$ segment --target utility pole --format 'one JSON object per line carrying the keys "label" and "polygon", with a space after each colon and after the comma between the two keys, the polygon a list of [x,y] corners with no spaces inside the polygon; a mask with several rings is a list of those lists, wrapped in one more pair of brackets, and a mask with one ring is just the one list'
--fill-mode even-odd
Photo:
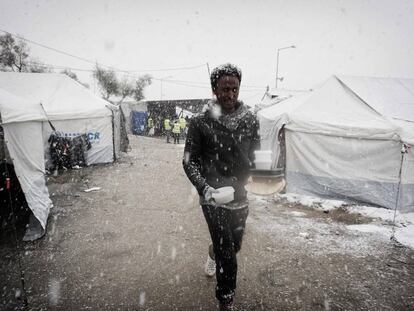
{"label": "utility pole", "polygon": [[171,76],[165,76],[167,77],[160,78],[160,100],[162,100],[163,96],[163,81],[173,77],[174,76],[169,75]]}
{"label": "utility pole", "polygon": [[278,75],[279,59],[279,53],[280,51],[285,49],[296,48],[296,46],[294,45],[290,46],[284,47],[277,49],[277,56],[276,73],[276,77],[275,88],[277,89],[278,80],[282,80],[284,78],[279,78]]}

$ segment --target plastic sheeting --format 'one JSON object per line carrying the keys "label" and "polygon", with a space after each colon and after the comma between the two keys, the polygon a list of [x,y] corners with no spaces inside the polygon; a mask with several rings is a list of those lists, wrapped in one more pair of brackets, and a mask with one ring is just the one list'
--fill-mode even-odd
{"label": "plastic sheeting", "polygon": [[402,170],[401,185],[400,194],[401,208],[399,208],[403,211],[409,211],[414,212],[414,151],[412,146],[405,155],[404,153]]}
{"label": "plastic sheeting", "polygon": [[133,110],[131,114],[132,128],[132,133],[135,135],[141,135],[145,134],[146,128],[147,112],[134,111]]}
{"label": "plastic sheeting", "polygon": [[[296,192],[326,197],[356,200],[393,209],[396,205],[396,199],[399,182],[399,174],[401,162],[401,143],[397,141],[383,140],[362,140],[355,138],[348,138],[296,132],[288,130],[285,132],[286,146],[286,175],[289,192]],[[399,205],[405,208],[408,202],[402,200]]]}
{"label": "plastic sheeting", "polygon": [[121,142],[120,138],[121,134],[121,113],[120,109],[116,109],[118,110],[112,110],[113,130],[113,135],[114,155],[115,159],[119,159],[120,155],[121,146]]}
{"label": "plastic sheeting", "polygon": [[42,135],[42,122],[28,121],[26,122],[12,123],[3,125],[6,144],[13,162],[15,170],[28,204],[34,215],[40,222],[44,229],[46,226],[47,220],[52,203],[49,196],[48,189],[46,186],[45,175],[44,155]]}

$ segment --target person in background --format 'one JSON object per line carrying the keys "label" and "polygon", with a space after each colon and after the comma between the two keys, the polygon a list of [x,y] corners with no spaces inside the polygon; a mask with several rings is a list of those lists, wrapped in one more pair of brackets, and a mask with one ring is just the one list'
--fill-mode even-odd
{"label": "person in background", "polygon": [[151,130],[154,131],[153,129],[154,125],[154,124],[153,120],[151,116],[149,116],[147,120],[147,135],[152,135],[150,134]]}
{"label": "person in background", "polygon": [[181,130],[181,136],[184,140],[186,137],[186,128],[187,124],[186,120],[182,114],[180,118],[179,117],[179,122]]}
{"label": "person in background", "polygon": [[[207,258],[205,273],[210,276],[216,275],[217,282],[216,291],[216,297],[219,302],[219,309],[223,311],[237,310],[233,302],[236,287],[237,269],[237,261],[236,254],[240,250],[248,212],[247,194],[245,189],[254,158],[254,151],[260,149],[259,124],[257,119],[238,98],[242,74],[239,68],[231,64],[225,64],[214,69],[210,76],[212,90],[216,98],[208,103],[207,109],[202,115],[194,117],[190,122],[188,133],[185,144],[183,166],[187,176],[191,182],[196,188],[200,197],[200,202],[208,227],[212,241]],[[225,204],[217,204],[213,198],[219,188],[229,186],[234,188],[234,200]]]}
{"label": "person in background", "polygon": [[174,144],[179,144],[179,142],[181,131],[181,126],[179,120],[175,120],[174,124],[173,125],[173,129],[172,129],[174,140]]}
{"label": "person in background", "polygon": [[166,142],[169,143],[170,143],[171,129],[171,122],[169,118],[167,116],[164,120],[164,129],[166,137]]}
{"label": "person in background", "polygon": [[163,135],[164,131],[164,126],[162,117],[158,115],[157,119],[155,123],[155,135],[159,135],[159,136]]}
{"label": "person in background", "polygon": [[185,118],[186,122],[186,126],[184,132],[185,130],[184,136],[186,139],[188,132],[188,128],[190,119],[187,115]]}

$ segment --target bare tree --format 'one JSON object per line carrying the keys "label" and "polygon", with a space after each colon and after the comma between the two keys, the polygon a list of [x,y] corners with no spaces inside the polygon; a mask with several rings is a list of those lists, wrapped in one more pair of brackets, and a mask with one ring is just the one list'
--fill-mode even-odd
{"label": "bare tree", "polygon": [[147,86],[151,85],[152,81],[152,77],[149,75],[145,75],[140,77],[139,77],[136,82],[134,91],[133,95],[135,100],[139,101],[145,98],[144,94],[144,90]]}
{"label": "bare tree", "polygon": [[135,91],[134,87],[134,83],[126,77],[124,77],[119,83],[119,94],[121,98],[120,99],[118,102],[118,105],[120,105],[126,97],[129,97],[134,95],[134,91]]}
{"label": "bare tree", "polygon": [[109,70],[102,68],[97,64],[93,73],[93,76],[97,81],[101,90],[101,93],[104,99],[109,100],[110,97],[114,95],[118,95],[119,93],[119,83],[116,76],[115,72],[111,70]]}
{"label": "bare tree", "polygon": [[144,88],[151,84],[152,80],[151,75],[146,75],[142,76],[135,80],[124,77],[121,81],[117,78],[116,74],[113,70],[105,69],[96,64],[93,76],[97,81],[101,90],[102,97],[107,100],[109,100],[111,96],[120,96],[120,100],[116,104],[121,104],[126,97],[132,97],[138,101],[142,100],[144,97]]}
{"label": "bare tree", "polygon": [[10,33],[0,36],[0,63],[2,68],[6,70],[16,71],[18,72],[27,71],[28,64],[27,63],[29,55],[29,49],[27,45],[24,41],[20,40],[16,42]]}
{"label": "bare tree", "polygon": [[0,35],[0,70],[7,71],[24,72],[43,73],[52,72],[51,68],[39,60],[29,57],[30,49],[24,41],[20,40],[15,40],[11,34]]}

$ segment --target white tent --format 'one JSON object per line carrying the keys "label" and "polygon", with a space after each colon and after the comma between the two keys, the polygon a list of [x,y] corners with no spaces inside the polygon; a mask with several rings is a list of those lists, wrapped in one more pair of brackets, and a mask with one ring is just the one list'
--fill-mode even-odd
{"label": "white tent", "polygon": [[191,112],[180,107],[176,106],[175,109],[176,115],[182,117],[186,118],[187,117],[192,118],[194,114]]}
{"label": "white tent", "polygon": [[310,92],[306,90],[298,90],[278,89],[274,89],[270,90],[267,90],[262,99],[255,107],[256,111],[272,106],[281,102],[296,95],[299,95],[304,94]]}
{"label": "white tent", "polygon": [[86,160],[87,164],[105,163],[112,162],[119,151],[120,141],[120,112],[117,107],[96,96],[80,84],[63,74],[0,72],[0,110],[7,148],[11,156],[15,170],[29,206],[35,216],[45,229],[51,203],[45,181],[45,161],[48,157],[48,139],[53,130],[48,122],[49,119],[60,134],[67,137],[73,137],[86,132],[93,147],[86,153]]}
{"label": "white tent", "polygon": [[414,149],[405,147],[414,146],[414,80],[408,79],[333,76],[319,88],[308,94],[295,96],[269,108],[261,110],[258,114],[261,128],[262,149],[273,149],[275,156],[272,166],[276,166],[281,150],[278,139],[278,134],[283,133],[285,149],[285,169],[289,192],[356,200],[390,208],[398,207],[402,211],[414,211]]}
{"label": "white tent", "polygon": [[[63,74],[45,73],[41,74],[37,73],[28,73],[0,72],[0,88],[15,95],[37,103],[42,103],[48,118],[59,132],[64,136],[73,137],[81,134],[86,133],[92,144],[92,148],[86,154],[86,164],[106,163],[114,161],[114,150],[116,155],[119,150],[119,109],[115,106],[104,100],[96,96],[83,86],[72,79]],[[44,148],[48,150],[48,144],[47,140],[52,132],[52,128],[45,122],[43,128]],[[114,145],[118,147],[114,149]]]}
{"label": "white tent", "polygon": [[14,166],[15,171],[29,206],[35,216],[40,222],[43,228],[45,228],[50,208],[52,203],[49,197],[49,193],[46,186],[45,177],[44,146],[42,132],[42,125],[46,118],[41,106],[18,97],[0,89],[0,111],[5,142]]}

